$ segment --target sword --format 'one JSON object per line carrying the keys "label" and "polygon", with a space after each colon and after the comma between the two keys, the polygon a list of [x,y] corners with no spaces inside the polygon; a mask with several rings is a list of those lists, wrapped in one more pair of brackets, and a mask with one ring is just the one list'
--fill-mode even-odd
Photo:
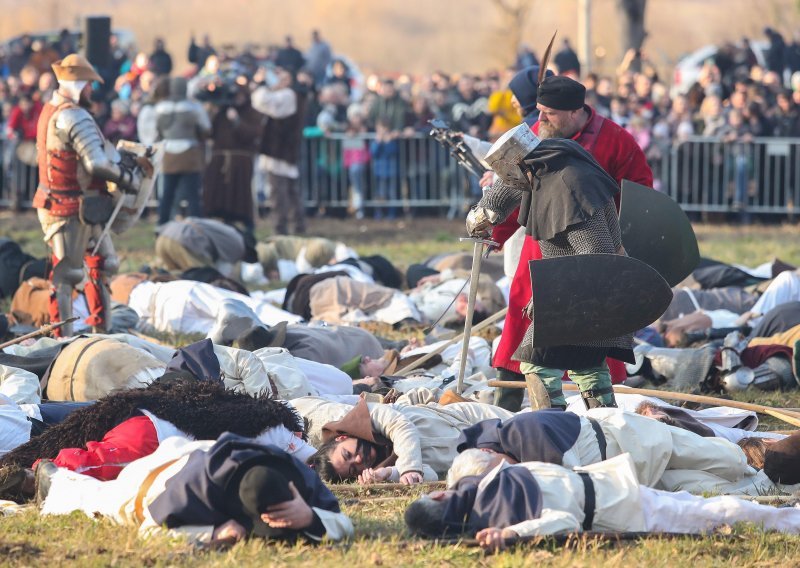
{"label": "sword", "polygon": [[91,256],[96,255],[103,239],[109,234],[111,227],[123,205],[126,195],[120,188],[120,195],[113,211],[102,232],[96,242],[91,254]]}
{"label": "sword", "polygon": [[477,293],[484,246],[498,246],[498,243],[487,239],[468,237],[463,237],[460,241],[473,241],[473,255],[472,266],[469,283],[468,304],[463,337],[457,387],[457,394],[461,395],[463,391],[463,385],[472,327],[472,323]]}
{"label": "sword", "polygon": [[[128,194],[135,194],[136,192],[127,191],[118,186],[117,188],[120,194],[119,198],[111,215],[99,237],[96,242],[91,254],[93,256],[97,254],[102,241],[110,232],[111,228],[119,213],[123,205],[125,199]],[[144,153],[144,157],[149,159],[156,154],[158,150],[151,147],[147,147]],[[134,160],[138,157],[132,152],[123,149],[121,153],[125,151],[126,157],[129,156]],[[153,176],[156,175],[154,171]]]}

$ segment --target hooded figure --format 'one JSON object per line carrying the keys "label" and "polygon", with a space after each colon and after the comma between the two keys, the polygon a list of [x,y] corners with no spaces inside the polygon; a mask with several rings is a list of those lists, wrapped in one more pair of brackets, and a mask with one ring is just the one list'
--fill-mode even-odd
{"label": "hooded figure", "polygon": [[[520,113],[525,123],[529,126],[533,126],[537,121],[539,117],[539,111],[537,107],[537,102],[538,76],[540,68],[537,64],[526,68],[517,72],[510,81],[508,86],[519,104],[520,108]],[[553,72],[547,69],[546,74],[547,78],[553,76]]]}

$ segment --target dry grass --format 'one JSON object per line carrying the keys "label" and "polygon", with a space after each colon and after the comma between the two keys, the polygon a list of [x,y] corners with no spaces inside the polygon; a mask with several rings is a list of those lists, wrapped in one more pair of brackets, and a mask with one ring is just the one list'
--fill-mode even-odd
{"label": "dry grass", "polygon": [[[579,538],[563,546],[547,540],[491,556],[465,544],[439,545],[409,537],[404,530],[401,513],[420,490],[405,494],[399,492],[393,501],[362,490],[341,495],[344,509],[353,519],[357,538],[348,544],[314,547],[303,545],[288,547],[256,541],[242,543],[226,551],[198,550],[162,535],[142,541],[131,527],[118,527],[105,520],[95,521],[78,515],[56,518],[40,518],[34,510],[0,519],[0,563],[11,566],[52,565],[96,566],[238,566],[242,565],[303,566],[544,566],[797,566],[800,538],[766,533],[752,527],[736,527],[722,535],[672,540],[653,538],[618,543]],[[463,233],[463,222],[434,219],[420,219],[398,222],[347,222],[323,219],[310,222],[310,232],[343,240],[363,254],[382,254],[403,266],[441,252],[467,249],[456,238]],[[795,225],[738,227],[697,225],[696,229],[702,254],[724,261],[755,265],[775,257],[800,266],[800,231]],[[143,223],[115,240],[123,260],[123,270],[134,270],[151,259],[154,239],[152,224]],[[0,235],[16,238],[31,254],[44,255],[45,249],[34,215],[0,216]],[[800,393],[764,393],[749,391],[737,394],[735,399],[787,407],[800,407]],[[773,418],[761,422],[768,429],[782,429],[786,427]],[[259,224],[259,236],[267,235],[266,223]]]}

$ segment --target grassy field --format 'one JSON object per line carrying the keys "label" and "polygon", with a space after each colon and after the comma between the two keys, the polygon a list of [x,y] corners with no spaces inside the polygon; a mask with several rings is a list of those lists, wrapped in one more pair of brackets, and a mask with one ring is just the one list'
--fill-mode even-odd
{"label": "grassy field", "polygon": [[[103,566],[248,566],[253,565],[298,566],[611,566],[800,566],[800,538],[764,533],[751,527],[736,527],[708,537],[671,540],[652,538],[618,543],[579,538],[565,546],[546,541],[528,544],[497,555],[490,556],[467,544],[441,545],[407,537],[403,530],[402,513],[406,505],[421,492],[417,489],[377,495],[361,489],[341,491],[344,510],[353,518],[357,535],[354,541],[342,545],[314,547],[301,545],[289,547],[254,541],[242,543],[226,551],[199,550],[162,536],[141,540],[134,529],[76,516],[41,519],[33,509],[0,519],[0,564],[13,566],[52,565]],[[394,222],[312,220],[309,227],[311,233],[343,240],[363,254],[381,253],[403,267],[440,252],[468,249],[456,239],[464,231],[462,222],[436,219],[419,219]],[[698,225],[696,229],[702,254],[719,260],[754,266],[776,257],[800,267],[800,230],[795,225],[738,227]],[[134,270],[151,260],[154,239],[153,224],[143,223],[114,240],[122,258],[122,270]],[[36,218],[32,214],[16,215],[0,214],[0,235],[16,238],[31,254],[42,255],[46,252]],[[750,391],[736,395],[738,400],[788,407],[800,407],[800,393],[762,393]],[[788,428],[774,419],[762,420],[762,427],[769,429]],[[259,223],[259,237],[268,234],[267,222]]]}

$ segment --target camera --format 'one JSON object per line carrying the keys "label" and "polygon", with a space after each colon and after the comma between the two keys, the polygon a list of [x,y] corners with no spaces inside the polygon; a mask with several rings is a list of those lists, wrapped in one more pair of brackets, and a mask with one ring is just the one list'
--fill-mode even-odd
{"label": "camera", "polygon": [[221,107],[234,105],[237,93],[239,89],[235,79],[218,76],[201,87],[195,96],[197,100],[215,105]]}

